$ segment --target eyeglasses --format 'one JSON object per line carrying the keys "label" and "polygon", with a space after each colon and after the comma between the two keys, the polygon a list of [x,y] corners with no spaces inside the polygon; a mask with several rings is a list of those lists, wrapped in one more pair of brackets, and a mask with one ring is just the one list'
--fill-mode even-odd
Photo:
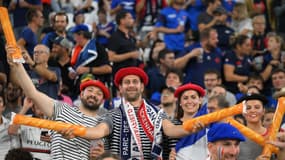
{"label": "eyeglasses", "polygon": [[216,79],[212,78],[214,79],[204,79],[205,82],[218,80]]}
{"label": "eyeglasses", "polygon": [[37,54],[49,53],[46,51],[35,51],[32,53]]}

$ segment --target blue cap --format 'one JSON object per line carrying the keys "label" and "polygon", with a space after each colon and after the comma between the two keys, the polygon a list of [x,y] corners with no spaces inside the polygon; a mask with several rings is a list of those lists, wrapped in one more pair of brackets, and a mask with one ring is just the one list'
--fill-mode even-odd
{"label": "blue cap", "polygon": [[154,92],[151,96],[150,100],[153,104],[158,105],[161,103],[160,97],[161,99],[161,94],[158,92]]}
{"label": "blue cap", "polygon": [[78,24],[80,25],[77,25],[73,28],[71,30],[72,33],[76,33],[80,31],[90,32],[89,31],[89,29],[87,25],[83,24]]}
{"label": "blue cap", "polygon": [[224,140],[228,139],[233,140],[245,141],[245,140],[244,136],[240,133],[238,129],[237,129],[231,125],[227,123],[215,123],[217,124],[213,124],[211,128],[209,130],[207,134],[208,142],[214,142],[220,140]]}

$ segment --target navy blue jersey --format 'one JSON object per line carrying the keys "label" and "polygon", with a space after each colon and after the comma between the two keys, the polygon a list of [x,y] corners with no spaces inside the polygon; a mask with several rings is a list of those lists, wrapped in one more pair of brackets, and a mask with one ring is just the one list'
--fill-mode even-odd
{"label": "navy blue jersey", "polygon": [[[246,56],[241,59],[239,59],[234,51],[229,51],[225,56],[224,60],[224,64],[232,65],[234,68],[234,74],[236,74],[242,76],[249,76],[251,71],[251,61],[249,57],[247,56]],[[225,84],[228,90],[233,93],[238,93],[239,91],[237,86],[237,82],[229,82],[225,81]]]}
{"label": "navy blue jersey", "polygon": [[[200,60],[197,58],[193,58],[189,60],[185,68],[184,69],[186,74],[185,81],[183,82],[187,83],[189,82],[197,84],[201,86],[204,86],[204,74],[207,70],[212,69],[214,69],[220,72],[222,71],[222,54],[220,49],[219,48],[215,48],[210,52],[203,51],[203,52],[202,56]],[[191,47],[186,48],[186,52],[180,54],[179,57],[181,57],[192,51],[193,49],[197,48],[201,48],[201,44],[200,43],[196,43],[190,46]]]}

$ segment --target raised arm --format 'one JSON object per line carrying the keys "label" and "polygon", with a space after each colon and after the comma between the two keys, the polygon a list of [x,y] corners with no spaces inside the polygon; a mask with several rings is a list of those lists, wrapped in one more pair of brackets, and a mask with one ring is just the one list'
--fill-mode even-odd
{"label": "raised arm", "polygon": [[51,117],[53,114],[53,108],[54,102],[55,100],[40,92],[36,89],[34,85],[23,66],[21,63],[16,63],[12,62],[11,54],[15,52],[16,50],[16,48],[11,46],[6,46],[7,58],[9,59],[7,59],[11,69],[10,74],[11,77],[14,77],[14,81],[22,88],[26,96],[32,99],[32,100],[46,116]]}
{"label": "raised arm", "polygon": [[136,59],[139,57],[140,53],[137,51],[128,52],[123,54],[118,54],[115,52],[110,50],[108,51],[109,61],[112,62],[120,62],[131,58]]}
{"label": "raised arm", "polygon": [[175,60],[175,68],[180,69],[184,69],[186,66],[189,60],[198,56],[203,53],[200,51],[202,51],[201,48],[196,48],[194,49],[190,52],[183,56],[176,59]]}

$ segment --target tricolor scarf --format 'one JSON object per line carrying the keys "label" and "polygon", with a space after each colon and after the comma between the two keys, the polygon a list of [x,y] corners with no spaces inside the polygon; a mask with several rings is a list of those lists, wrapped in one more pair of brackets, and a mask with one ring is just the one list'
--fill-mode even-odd
{"label": "tricolor scarf", "polygon": [[[207,142],[207,135],[206,137],[207,131],[209,129],[204,129],[198,132],[187,136],[180,139],[176,144],[176,145],[175,149],[177,153],[176,156],[176,160],[198,160],[205,159],[208,157]],[[204,107],[201,107],[194,117],[197,117],[206,114],[206,106],[202,106]]]}
{"label": "tricolor scarf", "polygon": [[152,143],[152,147],[151,154],[153,159],[161,159],[162,147],[160,146],[162,139],[161,128],[163,111],[158,111],[158,108],[149,104],[145,100],[141,105],[137,113],[135,113],[134,107],[130,103],[126,102],[122,98],[122,102],[119,108],[122,114],[121,132],[120,151],[122,159],[132,159],[130,158],[144,159],[144,157],[142,145],[141,134],[139,130],[139,123],[143,129],[144,133],[149,139]]}

